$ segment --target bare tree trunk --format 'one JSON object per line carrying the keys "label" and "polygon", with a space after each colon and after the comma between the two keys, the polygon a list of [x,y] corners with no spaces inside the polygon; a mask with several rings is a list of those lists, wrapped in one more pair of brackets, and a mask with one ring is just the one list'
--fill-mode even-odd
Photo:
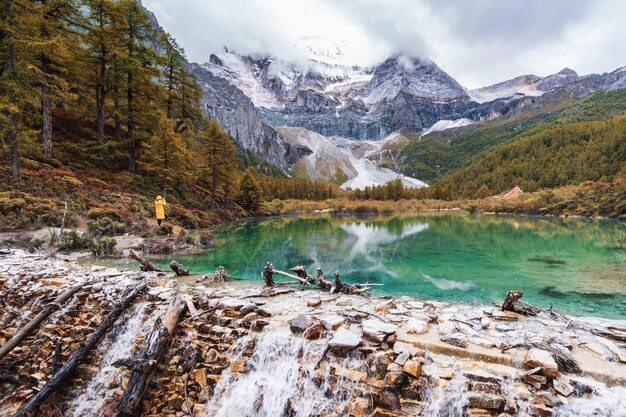
{"label": "bare tree trunk", "polygon": [[187,269],[183,268],[183,266],[179,263],[177,261],[173,260],[170,264],[170,268],[175,272],[177,276],[185,276],[189,275],[190,271]]}
{"label": "bare tree trunk", "polygon": [[52,100],[51,100],[48,87],[44,83],[41,88],[42,92],[42,103],[41,101],[42,109],[42,125],[41,142],[43,146],[43,150],[44,154],[48,157],[52,157],[52,118],[51,114]]}
{"label": "bare tree trunk", "polygon": [[[20,158],[18,146],[17,117],[15,109],[16,101],[15,93],[11,87],[8,96],[10,105],[13,105],[8,110],[9,127],[8,136],[8,142],[11,148],[10,154],[11,156],[11,174],[14,180],[19,177],[19,166]],[[16,77],[14,63],[14,44],[12,31],[8,29],[5,33],[4,43],[6,44],[6,71],[8,75],[8,79],[12,82],[16,82]],[[12,0],[5,0],[5,25],[9,27],[13,24],[12,19]]]}
{"label": "bare tree trunk", "polygon": [[129,257],[135,260],[140,263],[141,267],[139,268],[143,271],[150,272],[148,271],[159,272],[165,272],[164,270],[157,267],[153,264],[137,254],[133,251],[131,250],[129,253]]}
{"label": "bare tree trunk", "polygon": [[83,282],[72,287],[57,297],[49,304],[16,334],[0,348],[0,360],[5,356],[13,349],[25,338],[37,328],[41,325],[42,322],[48,318],[51,314],[57,310],[88,282]]}
{"label": "bare tree trunk", "polygon": [[517,312],[515,305],[519,299],[523,297],[523,292],[515,290],[516,291],[510,291],[507,293],[502,305],[502,311],[506,311]]}
{"label": "bare tree trunk", "polygon": [[173,337],[177,323],[181,314],[185,309],[185,305],[180,298],[176,297],[172,302],[165,315],[156,321],[152,331],[148,336],[145,343],[144,348],[140,354],[138,360],[133,360],[130,362],[134,363],[132,373],[126,389],[119,403],[118,412],[118,416],[131,416],[136,415],[140,407],[141,399],[151,380],[158,366],[159,362],[165,355],[170,342]]}
{"label": "bare tree trunk", "polygon": [[141,284],[132,290],[128,296],[124,298],[122,302],[115,305],[112,310],[98,326],[95,330],[91,337],[80,346],[69,359],[65,365],[56,373],[53,376],[35,396],[30,399],[13,417],[24,417],[30,413],[34,412],[37,407],[59,388],[64,386],[65,381],[87,356],[90,351],[107,331],[115,322],[126,308],[128,308],[133,301],[145,286],[145,284]]}

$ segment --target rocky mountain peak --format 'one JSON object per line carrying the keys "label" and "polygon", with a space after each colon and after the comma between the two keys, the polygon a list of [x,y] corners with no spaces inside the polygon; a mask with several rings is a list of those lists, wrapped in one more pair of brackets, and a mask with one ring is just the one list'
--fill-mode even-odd
{"label": "rocky mountain peak", "polygon": [[578,74],[574,70],[567,67],[566,67],[557,73],[558,74],[570,76],[578,76]]}
{"label": "rocky mountain peak", "polygon": [[377,67],[367,88],[365,103],[374,103],[384,100],[391,100],[400,92],[418,97],[437,100],[448,99],[468,98],[466,90],[455,80],[430,60],[403,54],[397,54],[389,58]]}

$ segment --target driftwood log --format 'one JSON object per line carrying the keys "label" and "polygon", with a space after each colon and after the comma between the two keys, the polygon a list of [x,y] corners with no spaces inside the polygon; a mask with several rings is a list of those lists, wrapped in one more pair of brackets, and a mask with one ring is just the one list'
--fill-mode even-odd
{"label": "driftwood log", "polygon": [[523,292],[515,290],[511,291],[508,291],[503,302],[502,307],[502,311],[519,312],[515,307],[515,305],[518,301],[523,296]]}
{"label": "driftwood log", "polygon": [[61,294],[50,303],[44,307],[42,311],[28,323],[17,333],[0,348],[0,360],[12,350],[25,338],[41,325],[52,313],[61,308],[63,304],[69,300],[72,296],[84,287],[88,283],[85,281],[74,286]]}
{"label": "driftwood log", "polygon": [[185,310],[185,305],[180,298],[176,297],[172,302],[164,316],[157,319],[150,334],[148,335],[143,348],[137,360],[132,361],[137,364],[132,366],[132,373],[126,389],[119,403],[118,410],[118,416],[132,416],[137,414],[142,397],[150,382],[158,366],[159,362],[165,354],[175,331],[180,315]]}
{"label": "driftwood log", "polygon": [[13,417],[23,417],[28,415],[32,415],[39,406],[44,401],[59,388],[64,386],[66,380],[71,374],[86,358],[89,353],[102,337],[121,315],[125,309],[129,307],[146,285],[142,283],[130,291],[130,292],[121,302],[116,304],[94,331],[90,338],[83,343],[71,356],[65,364],[52,377],[36,395],[31,398],[28,402],[19,409]]}
{"label": "driftwood log", "polygon": [[129,253],[129,258],[136,260],[140,265],[140,267],[141,271],[148,272],[164,272],[166,271],[157,267],[153,264],[137,254],[133,251],[131,250]]}
{"label": "driftwood log", "polygon": [[173,259],[170,263],[170,268],[175,272],[177,276],[185,276],[189,275],[190,271],[189,270],[184,268],[181,264],[174,260]]}
{"label": "driftwood log", "polygon": [[303,288],[307,285],[314,285],[322,289],[331,293],[358,294],[366,293],[371,290],[371,286],[383,284],[348,284],[340,280],[339,271],[334,272],[335,277],[332,281],[326,278],[325,274],[321,268],[317,268],[317,274],[315,277],[308,274],[305,267],[301,265],[289,269],[290,273],[278,270],[274,268],[272,263],[268,262],[262,273],[262,277],[267,287],[272,287],[279,284],[290,284],[288,283],[276,283],[273,279],[273,275],[276,274],[290,278],[301,284]]}

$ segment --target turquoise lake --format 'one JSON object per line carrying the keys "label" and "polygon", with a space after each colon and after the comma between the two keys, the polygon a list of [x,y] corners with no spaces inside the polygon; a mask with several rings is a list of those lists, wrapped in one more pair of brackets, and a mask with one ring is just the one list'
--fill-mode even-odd
{"label": "turquoise lake", "polygon": [[338,268],[343,279],[349,282],[383,283],[384,287],[375,287],[374,294],[410,295],[418,298],[486,304],[501,302],[508,290],[518,289],[524,292],[523,300],[538,306],[549,307],[578,316],[626,317],[626,251],[612,248],[612,239],[626,232],[626,222],[603,220],[477,215],[458,213],[436,214],[363,217],[331,216],[293,217],[238,223],[214,229],[218,247],[211,252],[175,257],[196,274],[213,272],[217,266],[224,266],[233,277],[261,282],[260,275],[266,262],[271,261],[277,269],[286,270],[296,265],[305,265],[312,274],[319,265],[329,275]]}

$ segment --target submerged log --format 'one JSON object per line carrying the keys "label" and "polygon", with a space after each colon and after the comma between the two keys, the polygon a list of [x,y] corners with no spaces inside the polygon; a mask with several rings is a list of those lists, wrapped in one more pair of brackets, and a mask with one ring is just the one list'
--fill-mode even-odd
{"label": "submerged log", "polygon": [[170,268],[175,272],[177,276],[186,276],[190,273],[188,269],[183,268],[183,266],[179,263],[174,260],[170,262]]}
{"label": "submerged log", "polygon": [[52,313],[61,308],[63,304],[69,300],[72,296],[84,287],[88,283],[85,281],[72,287],[60,295],[50,303],[43,308],[34,318],[0,348],[0,360],[12,350],[25,338],[41,325]]}
{"label": "submerged log", "polygon": [[150,382],[158,366],[159,362],[165,354],[172,338],[181,313],[184,311],[185,305],[180,298],[176,297],[173,301],[163,317],[157,319],[150,334],[148,336],[137,361],[141,363],[134,366],[131,376],[126,389],[119,403],[118,410],[118,416],[132,416],[137,414],[142,397]]}
{"label": "submerged log", "polygon": [[107,331],[115,322],[125,309],[129,307],[145,286],[144,282],[130,291],[121,302],[116,304],[111,311],[103,320],[94,331],[90,338],[83,343],[71,356],[58,372],[56,372],[40,391],[18,410],[14,417],[24,417],[33,413],[39,406],[44,401],[59,388],[64,386],[66,380],[71,374],[86,358],[89,353]]}
{"label": "submerged log", "polygon": [[137,261],[140,265],[140,267],[141,271],[148,272],[164,272],[166,271],[157,267],[153,264],[137,254],[133,251],[131,249],[128,256],[133,259]]}

